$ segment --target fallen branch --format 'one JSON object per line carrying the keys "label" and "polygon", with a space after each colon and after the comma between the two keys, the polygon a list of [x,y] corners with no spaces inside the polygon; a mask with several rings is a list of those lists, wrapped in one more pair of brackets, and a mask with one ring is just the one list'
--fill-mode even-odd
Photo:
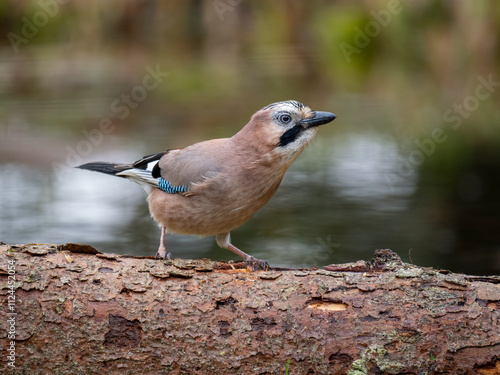
{"label": "fallen branch", "polygon": [[[284,374],[289,360],[289,374],[500,374],[500,277],[477,277],[418,267],[403,263],[397,255],[387,250],[378,250],[373,261],[329,266],[325,269],[305,270],[272,269],[268,271],[248,272],[242,263],[233,265],[205,260],[161,260],[101,253],[87,245],[66,245],[62,246],[33,244],[21,246],[0,245],[2,355],[1,372],[19,374],[66,373],[77,374],[128,373],[161,374]],[[14,344],[14,361],[7,359],[12,351],[11,340]],[[15,341],[8,338],[14,329]],[[15,300],[9,299],[11,289]]]}

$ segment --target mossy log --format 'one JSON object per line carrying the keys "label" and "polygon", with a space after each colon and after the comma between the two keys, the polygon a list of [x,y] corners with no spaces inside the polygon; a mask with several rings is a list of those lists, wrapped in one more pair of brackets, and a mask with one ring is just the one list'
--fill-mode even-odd
{"label": "mossy log", "polygon": [[309,270],[272,269],[267,271],[249,272],[242,263],[230,264],[205,260],[164,260],[101,253],[87,245],[66,244],[62,246],[32,244],[14,246],[0,245],[1,340],[3,348],[0,373],[8,374],[286,374],[307,374],[500,374],[500,277],[483,277],[463,275],[405,264],[391,250],[377,250],[373,260]]}

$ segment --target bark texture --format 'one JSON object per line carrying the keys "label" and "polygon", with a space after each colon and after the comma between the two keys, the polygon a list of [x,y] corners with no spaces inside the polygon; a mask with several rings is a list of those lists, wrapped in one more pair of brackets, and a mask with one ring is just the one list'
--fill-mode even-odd
{"label": "bark texture", "polygon": [[[500,374],[500,278],[469,276],[405,264],[390,250],[377,250],[373,260],[309,270],[274,269],[269,271],[249,272],[240,264],[231,265],[207,260],[160,260],[100,253],[88,245],[67,244],[62,246],[32,244],[20,246],[0,245],[0,314],[2,353],[0,373],[21,374],[284,374],[289,361],[289,374]],[[8,364],[8,318],[15,312],[15,368]],[[8,303],[13,263],[15,267],[15,311]]]}

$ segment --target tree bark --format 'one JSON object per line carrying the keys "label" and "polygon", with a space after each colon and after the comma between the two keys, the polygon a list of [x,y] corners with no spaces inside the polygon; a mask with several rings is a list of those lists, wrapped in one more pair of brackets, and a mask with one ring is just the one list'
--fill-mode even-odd
{"label": "tree bark", "polygon": [[285,374],[288,363],[288,374],[500,374],[500,276],[484,277],[463,275],[405,264],[391,250],[376,250],[374,260],[310,270],[271,269],[267,271],[249,272],[242,263],[230,264],[205,260],[165,260],[100,253],[88,245],[67,244],[62,246],[31,244],[14,246],[0,245],[1,340],[2,344],[1,373],[30,374]]}

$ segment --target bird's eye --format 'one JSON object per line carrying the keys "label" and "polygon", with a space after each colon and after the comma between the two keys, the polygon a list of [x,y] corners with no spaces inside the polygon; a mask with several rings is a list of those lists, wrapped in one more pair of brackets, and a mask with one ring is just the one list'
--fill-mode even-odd
{"label": "bird's eye", "polygon": [[278,119],[283,124],[287,124],[291,122],[292,121],[292,117],[288,114],[281,114]]}

